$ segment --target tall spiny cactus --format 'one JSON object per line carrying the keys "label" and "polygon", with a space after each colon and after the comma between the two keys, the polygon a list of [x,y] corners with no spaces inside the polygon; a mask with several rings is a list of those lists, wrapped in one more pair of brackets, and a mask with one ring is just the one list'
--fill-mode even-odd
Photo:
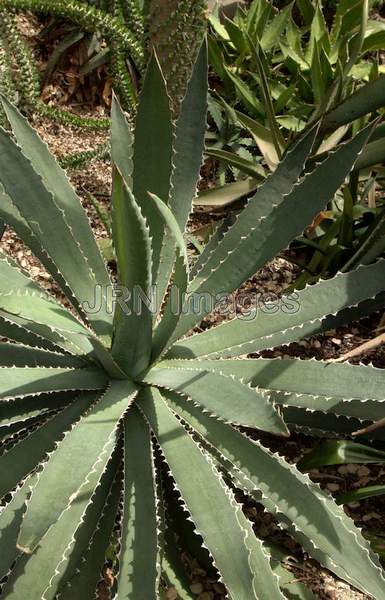
{"label": "tall spiny cactus", "polygon": [[175,110],[185,92],[188,79],[195,60],[205,32],[207,17],[206,13],[207,7],[207,0],[197,0],[193,2],[189,0],[151,0],[150,5],[149,30],[149,43],[156,50],[168,87],[169,93],[172,99]]}

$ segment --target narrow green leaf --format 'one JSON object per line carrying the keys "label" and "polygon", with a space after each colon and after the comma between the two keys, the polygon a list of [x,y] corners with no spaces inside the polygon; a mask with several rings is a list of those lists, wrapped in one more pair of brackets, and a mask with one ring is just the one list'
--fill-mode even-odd
{"label": "narrow green leaf", "polygon": [[67,354],[61,354],[49,351],[39,348],[34,348],[9,342],[0,342],[0,363],[2,367],[58,367],[67,368],[81,367],[86,365],[85,361],[78,357]]}
{"label": "narrow green leaf", "polygon": [[[253,307],[249,315],[229,321],[201,333],[193,335],[175,344],[168,354],[170,358],[188,358],[208,356],[212,358],[237,356],[292,342],[322,331],[326,331],[335,327],[337,323],[351,322],[352,318],[360,318],[360,311],[355,308],[368,298],[374,298],[382,292],[385,273],[385,261],[382,260],[373,265],[361,267],[346,274],[338,274],[332,279],[324,280],[291,294],[283,296],[281,300],[273,303],[262,303]],[[353,316],[350,311],[345,311],[349,306],[357,313]],[[376,309],[370,305],[364,315]]]}
{"label": "narrow green leaf", "polygon": [[41,177],[45,186],[52,194],[57,207],[63,211],[63,216],[76,241],[81,245],[81,251],[84,255],[97,283],[105,288],[111,284],[109,276],[97,246],[96,241],[86,214],[79,199],[69,181],[65,173],[61,168],[47,146],[16,108],[3,95],[1,100],[16,139],[21,149],[32,165],[34,169]]}
{"label": "narrow green leaf", "polygon": [[28,425],[27,421],[36,417],[44,416],[48,413],[63,407],[68,404],[73,400],[74,392],[62,392],[64,393],[46,394],[42,394],[37,397],[36,396],[21,398],[11,401],[0,401],[0,427],[5,427],[9,430],[13,424],[19,424],[21,427],[24,424]]}
{"label": "narrow green leaf", "polygon": [[132,188],[132,172],[133,166],[132,162],[133,142],[133,136],[129,125],[117,98],[113,95],[111,111],[111,157],[112,161],[117,167],[128,187]]}
{"label": "narrow green leaf", "polygon": [[21,270],[16,263],[11,258],[0,251],[0,308],[1,310],[40,324],[46,325],[52,329],[60,330],[64,335],[65,331],[88,336],[92,334],[86,327],[42,288],[25,274]]}
{"label": "narrow green leaf", "polygon": [[[364,146],[372,130],[371,126],[362,131],[350,142],[340,148],[300,182],[286,197],[278,194],[277,203],[271,206],[273,196],[269,195],[269,207],[266,218],[258,220],[250,233],[250,221],[244,238],[237,237],[235,245],[229,245],[233,235],[241,228],[234,225],[192,283],[188,291],[216,299],[225,291],[231,293],[281,250],[287,247],[294,238],[303,232],[305,228],[332,198],[351,170],[360,152]],[[179,337],[186,333],[210,311],[209,302],[193,314],[191,310],[179,322],[177,333]],[[244,210],[238,222],[243,224],[249,211]]]}
{"label": "narrow green leaf", "polygon": [[[258,556],[251,545],[255,538],[250,524],[243,515],[241,507],[237,504],[230,490],[225,491],[223,481],[214,466],[186,431],[170,410],[160,394],[155,389],[148,389],[141,397],[140,405],[161,446],[166,460],[198,531],[202,536],[212,555],[232,599],[237,600],[241,598],[258,598],[270,600],[283,598],[277,586],[277,579],[272,575],[267,556],[260,545]],[[229,544],[237,549],[236,553],[228,552]],[[221,514],[221,527],[217,526],[217,515]]]}
{"label": "narrow green leaf", "polygon": [[312,148],[316,134],[316,129],[305,136],[291,149],[287,153],[275,172],[257,190],[226,235],[213,253],[204,251],[202,258],[205,268],[200,270],[190,286],[190,291],[197,289],[203,280],[226,259],[230,248],[239,246],[242,239],[250,234],[250,223],[258,224],[261,219],[271,213],[275,205],[279,204],[292,189],[303,170],[306,159]]}
{"label": "narrow green leaf", "polygon": [[133,377],[148,367],[151,351],[151,338],[152,318],[147,299],[151,299],[152,269],[152,255],[150,233],[145,219],[131,192],[118,171],[114,173],[114,185],[112,198],[113,204],[113,235],[118,267],[119,283],[122,287],[120,291],[120,300],[116,307],[114,320],[115,332],[112,349],[112,355],[124,371]]}
{"label": "narrow green leaf", "polygon": [[55,444],[80,416],[85,411],[90,407],[95,399],[95,393],[84,393],[62,411],[50,419],[36,430],[31,433],[24,439],[9,450],[0,457],[0,466],[2,474],[0,485],[0,498],[9,492],[43,460],[47,454],[55,448]]}
{"label": "narrow green leaf", "polygon": [[385,95],[385,74],[377,79],[362,86],[353,94],[349,96],[341,103],[324,117],[322,124],[322,131],[334,131],[343,125],[348,124],[362,117],[383,107],[385,103],[384,99]]}
{"label": "narrow green leaf", "polygon": [[192,368],[170,368],[154,367],[144,378],[145,382],[164,388],[174,390],[189,397],[209,411],[225,420],[248,427],[254,427],[277,434],[287,434],[287,430],[281,418],[267,397],[259,391],[252,389],[240,381],[228,376]]}
{"label": "narrow green leaf", "polygon": [[16,546],[18,534],[26,508],[26,502],[30,492],[30,486],[36,484],[36,475],[27,479],[20,488],[16,491],[11,500],[2,510],[0,514],[0,546],[1,554],[0,577],[1,581],[10,572],[14,562],[20,553]]}
{"label": "narrow green leaf", "polygon": [[340,504],[347,504],[355,502],[359,502],[366,499],[385,495],[385,485],[377,485],[373,486],[369,486],[360,488],[337,496],[336,501]]}
{"label": "narrow green leaf", "polygon": [[290,19],[294,1],[290,3],[282,9],[277,14],[270,23],[265,29],[260,41],[261,46],[264,51],[268,51],[272,49],[272,47],[276,45],[280,37],[284,31],[287,24]]}
{"label": "narrow green leaf", "polygon": [[[47,253],[59,272],[58,285],[63,278],[73,293],[68,298],[70,302],[75,297],[74,307],[82,305],[94,327],[97,334],[108,339],[111,332],[112,317],[106,304],[106,286],[100,285],[102,305],[97,314],[90,309],[94,304],[96,286],[99,282],[91,268],[85,255],[80,246],[80,242],[75,236],[74,231],[67,220],[68,216],[61,204],[51,191],[42,177],[34,168],[30,161],[22,153],[7,133],[0,130],[0,142],[1,164],[0,181],[8,195],[30,227],[42,247]],[[60,235],[55,234],[60,228]],[[97,250],[99,258],[101,253]]]}
{"label": "narrow green leaf", "polygon": [[247,178],[247,179],[228,184],[201,192],[194,200],[194,206],[209,206],[223,208],[246,196],[255,191],[259,184],[258,180],[251,178]]}
{"label": "narrow green leaf", "polygon": [[240,156],[234,152],[213,148],[207,148],[205,151],[205,155],[209,157],[214,158],[240,170],[247,175],[255,179],[264,179],[264,168],[255,161],[251,161]]}
{"label": "narrow green leaf", "polygon": [[[119,565],[117,600],[124,600],[134,598],[141,600],[156,600],[159,577],[158,567],[159,563],[157,511],[157,498],[153,452],[149,428],[137,408],[133,407],[126,416],[124,427],[125,452],[124,465],[124,502]],[[143,392],[138,397],[139,402]]]}
{"label": "narrow green leaf", "polygon": [[377,556],[370,550],[370,546],[342,509],[326,494],[306,476],[302,474],[278,455],[272,453],[258,442],[252,441],[232,427],[212,418],[205,414],[191,403],[176,395],[166,394],[169,406],[211,446],[214,456],[222,455],[222,463],[226,470],[230,472],[236,486],[250,493],[281,521],[286,525],[293,524],[289,528],[290,534],[297,539],[310,555],[336,574],[361,590],[381,600],[385,598],[384,588],[385,578]]}
{"label": "narrow green leaf", "polygon": [[160,367],[198,370],[203,373],[207,372],[222,373],[228,377],[234,377],[247,384],[257,387],[258,391],[266,390],[271,400],[281,405],[300,408],[311,411],[318,411],[370,421],[379,420],[383,414],[385,374],[382,369],[377,369],[371,366],[332,363],[323,361],[306,361],[298,359],[250,359],[244,360],[163,361]]}
{"label": "narrow green leaf", "polygon": [[28,367],[24,368],[12,367],[0,367],[0,399],[5,399],[25,396],[47,392],[70,390],[84,390],[101,389],[107,384],[107,375],[101,370],[93,367],[83,369],[69,368],[60,368]]}
{"label": "narrow green leaf", "polygon": [[[110,386],[102,397],[74,427],[50,457],[39,477],[38,483],[34,490],[19,534],[18,545],[25,553],[31,553],[48,530],[60,517],[65,509],[79,498],[91,472],[97,471],[100,477],[108,461],[110,456],[105,449],[109,447],[109,441],[114,438],[119,421],[129,406],[137,390],[135,386],[127,380],[123,382],[117,381],[112,382]],[[71,468],[75,460],[77,469]]]}
{"label": "narrow green leaf", "polygon": [[[116,465],[113,459],[105,464],[106,469],[101,476],[99,468],[92,471],[83,485],[81,495],[63,513],[61,518],[57,520],[42,540],[32,555],[25,554],[20,556],[5,585],[3,592],[4,596],[13,600],[30,596],[32,589],[37,598],[45,598],[49,600],[56,600],[60,581],[60,577],[74,548],[74,543],[85,519],[87,519],[87,510],[93,510],[93,502],[100,486],[104,486],[105,477],[109,478],[108,470]],[[110,439],[105,449],[105,454],[110,456],[113,451],[115,440]]]}
{"label": "narrow green leaf", "polygon": [[[149,63],[142,89],[136,120],[133,160],[133,194],[141,209],[150,229],[153,251],[153,259],[152,280],[156,281],[159,268],[160,255],[164,231],[163,223],[159,221],[158,214],[148,196],[148,192],[154,193],[165,202],[169,198],[172,169],[173,139],[173,131],[169,100],[167,93],[166,86],[157,58],[153,55]],[[154,99],[156,99],[156,110],[154,110]]]}
{"label": "narrow green leaf", "polygon": [[187,220],[192,207],[192,201],[195,196],[199,177],[204,146],[204,137],[206,129],[207,97],[208,82],[207,77],[207,50],[206,43],[203,43],[190,80],[185,98],[182,103],[180,112],[176,126],[175,142],[174,146],[175,152],[173,161],[174,167],[172,176],[169,205],[171,210],[175,217],[181,231],[184,232]]}
{"label": "narrow green leaf", "polygon": [[188,275],[185,258],[179,254],[175,262],[171,288],[170,286],[160,321],[157,326],[153,336],[152,352],[151,363],[155,362],[170,346],[173,340],[173,335],[181,316],[181,309],[183,305],[184,297],[188,283]]}
{"label": "narrow green leaf", "polygon": [[188,262],[186,245],[184,241],[183,235],[178,223],[174,215],[168,206],[158,197],[154,194],[150,194],[150,196],[153,201],[156,208],[169,232],[170,232],[172,241],[176,243],[179,253],[184,259],[187,267]]}
{"label": "narrow green leaf", "polygon": [[[24,344],[53,351],[65,351],[77,355],[88,355],[92,353],[92,345],[89,339],[82,335],[72,334],[68,332],[62,334],[46,325],[41,324],[4,311],[0,310],[0,330],[2,337]],[[25,301],[22,306],[25,306]]]}
{"label": "narrow green leaf", "polygon": [[[58,272],[57,268],[48,255],[44,250],[25,219],[22,216],[16,206],[8,195],[4,193],[0,184],[0,215],[3,221],[9,225],[23,242],[32,251],[33,255],[37,258],[56,281],[67,297],[72,296],[72,302],[75,306],[76,302],[73,296],[65,281]],[[77,312],[82,312],[79,302],[76,306]]]}
{"label": "narrow green leaf", "polygon": [[306,454],[296,466],[303,471],[322,466],[331,465],[337,465],[353,463],[362,463],[366,464],[373,463],[385,463],[385,452],[376,449],[372,447],[346,440],[325,440],[319,444],[316,448]]}
{"label": "narrow green leaf", "polygon": [[[103,506],[95,504],[98,494],[103,486],[99,486],[96,490],[92,505],[88,507],[85,517],[81,526],[70,557],[72,564],[76,558],[80,558],[74,575],[60,591],[59,596],[61,600],[72,600],[76,598],[93,598],[97,592],[97,586],[103,575],[103,569],[107,560],[107,553],[116,524],[117,514],[121,497],[121,483],[118,476],[108,490],[108,495]],[[86,526],[88,514],[93,511],[97,517],[101,515],[96,525],[96,529],[90,533],[90,528]],[[87,540],[88,544],[85,548],[82,557],[74,553],[82,540]],[[68,577],[68,569],[66,569],[62,580]],[[90,521],[95,521],[91,517]]]}

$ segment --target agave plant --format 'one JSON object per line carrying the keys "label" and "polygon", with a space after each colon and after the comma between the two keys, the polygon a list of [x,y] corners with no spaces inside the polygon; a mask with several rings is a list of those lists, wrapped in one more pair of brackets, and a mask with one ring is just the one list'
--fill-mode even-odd
{"label": "agave plant", "polygon": [[[304,176],[304,166],[317,134],[316,126],[301,138],[227,231],[217,231],[196,263],[189,269],[183,235],[200,171],[206,122],[207,55],[202,47],[174,131],[165,83],[155,56],[148,68],[138,112],[134,140],[117,101],[113,106],[111,141],[113,162],[112,227],[118,274],[115,288],[104,265],[82,206],[64,173],[29,124],[7,100],[2,101],[14,135],[0,130],[1,218],[10,225],[50,273],[62,295],[54,299],[6,254],[1,254],[0,335],[10,341],[0,344],[1,454],[0,574],[3,598],[93,598],[112,539],[117,557],[116,581],[111,592],[117,599],[158,599],[167,564],[165,470],[180,494],[183,518],[193,522],[232,600],[284,598],[279,579],[272,571],[268,548],[256,536],[233,492],[237,487],[264,504],[310,555],[346,581],[379,600],[385,599],[385,579],[377,556],[341,508],[303,473],[244,432],[254,428],[287,438],[290,424],[307,427],[314,411],[354,427],[357,420],[376,421],[383,407],[385,374],[373,368],[289,360],[233,359],[253,351],[292,341],[368,311],[382,301],[384,261],[303,289],[296,298],[286,296],[278,312],[260,310],[252,321],[235,319],[201,333],[185,336],[211,309],[204,300],[232,292],[304,228],[330,199],[349,173],[372,131],[369,126]],[[151,302],[155,285],[159,302]]]}

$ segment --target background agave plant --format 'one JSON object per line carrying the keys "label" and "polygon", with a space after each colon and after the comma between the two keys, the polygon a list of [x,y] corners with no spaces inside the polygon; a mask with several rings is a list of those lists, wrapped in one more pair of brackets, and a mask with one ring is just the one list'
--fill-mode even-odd
{"label": "background agave plant", "polygon": [[[32,128],[5,98],[3,104],[15,138],[0,130],[1,218],[10,225],[46,267],[63,294],[64,304],[47,294],[5,253],[0,260],[0,335],[10,341],[0,344],[0,430],[2,441],[0,496],[4,504],[0,517],[0,578],[6,578],[2,592],[4,598],[92,598],[112,540],[117,540],[117,580],[112,591],[115,598],[159,598],[162,577],[170,572],[167,539],[165,471],[179,492],[185,520],[191,518],[233,600],[284,598],[281,580],[272,572],[268,548],[256,537],[234,494],[235,486],[261,502],[314,558],[351,584],[380,600],[385,598],[385,580],[378,558],[341,507],[292,465],[246,435],[244,428],[259,429],[285,437],[289,426],[309,427],[315,411],[322,411],[324,429],[329,430],[340,421],[353,432],[356,423],[381,418],[385,374],[373,368],[289,360],[233,359],[248,353],[296,339],[367,312],[383,302],[384,261],[309,287],[298,293],[299,311],[289,311],[290,296],[275,315],[260,311],[251,323],[236,319],[208,331],[183,338],[211,309],[189,310],[185,292],[212,297],[231,292],[303,230],[341,185],[373,131],[368,127],[305,175],[304,166],[317,136],[317,126],[301,138],[227,231],[217,230],[197,262],[189,269],[183,235],[200,171],[206,122],[207,58],[204,46],[198,57],[174,132],[164,78],[154,57],[147,72],[137,116],[134,141],[120,106],[114,102],[111,135],[113,165],[112,228],[121,291],[139,289],[148,295],[154,283],[163,304],[157,315],[145,302],[137,312],[128,295],[111,307],[111,277],[104,265],[83,209],[62,171]],[[174,301],[179,299],[184,310],[173,310]],[[95,287],[99,295],[99,306],[94,310]]]}

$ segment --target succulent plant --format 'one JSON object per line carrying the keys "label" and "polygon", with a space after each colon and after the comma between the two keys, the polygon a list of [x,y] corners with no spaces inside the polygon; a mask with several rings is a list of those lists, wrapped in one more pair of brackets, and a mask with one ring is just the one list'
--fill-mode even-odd
{"label": "succulent plant", "polygon": [[[304,166],[317,134],[317,126],[307,132],[285,156],[275,172],[253,196],[228,231],[218,230],[190,271],[183,236],[200,170],[206,121],[207,59],[205,46],[200,51],[174,132],[165,83],[156,57],[149,64],[138,110],[134,139],[116,100],[112,110],[111,153],[113,162],[112,229],[118,269],[116,282],[104,265],[81,203],[63,172],[30,125],[6,99],[2,102],[15,137],[0,129],[1,217],[34,253],[51,276],[62,296],[51,296],[3,251],[0,262],[0,335],[7,340],[0,344],[0,417],[1,453],[0,574],[3,598],[93,598],[103,566],[113,558],[116,577],[111,593],[116,599],[158,599],[164,578],[175,572],[170,554],[167,480],[177,492],[183,520],[194,522],[195,536],[207,549],[232,600],[283,599],[282,583],[273,571],[268,548],[255,534],[234,492],[239,488],[264,505],[309,554],[340,577],[378,600],[385,599],[385,579],[377,556],[342,508],[292,465],[249,436],[250,430],[262,430],[286,439],[289,425],[309,427],[308,419],[318,411],[327,418],[376,421],[383,407],[385,374],[375,368],[294,360],[234,359],[251,352],[292,341],[366,313],[382,301],[384,261],[305,288],[295,297],[284,297],[277,312],[266,304],[251,321],[236,319],[190,337],[184,337],[210,310],[201,300],[233,292],[307,225],[342,184],[372,132],[369,126],[307,173]],[[150,303],[155,286],[159,300]]]}

